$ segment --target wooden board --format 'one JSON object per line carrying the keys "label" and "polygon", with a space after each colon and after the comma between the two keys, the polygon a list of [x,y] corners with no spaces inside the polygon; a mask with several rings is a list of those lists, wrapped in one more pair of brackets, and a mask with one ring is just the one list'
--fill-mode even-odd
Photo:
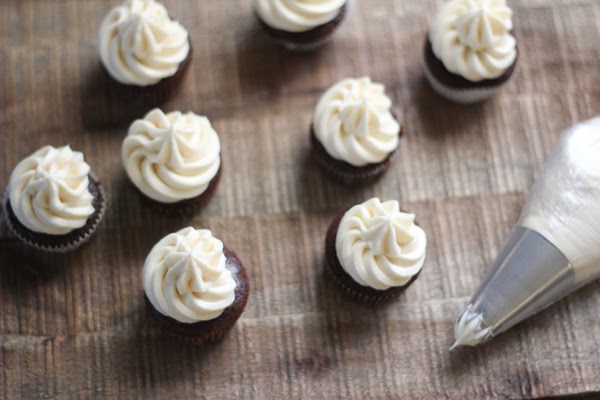
{"label": "wooden board", "polygon": [[[0,223],[0,399],[177,398],[257,399],[262,398],[418,398],[429,399],[532,398],[583,393],[593,399],[600,391],[599,364],[600,354],[600,283],[595,282],[483,347],[449,353],[454,321],[474,291],[517,216],[527,190],[562,129],[592,116],[600,110],[600,23],[599,0],[514,0],[515,28],[521,54],[515,78],[491,101],[468,107],[453,105],[437,97],[423,80],[421,52],[429,17],[442,1],[356,0],[353,12],[332,43],[315,53],[291,54],[269,43],[251,14],[251,0],[166,0],[170,13],[189,29],[196,53],[184,91],[162,108],[195,111],[209,116],[221,137],[224,172],[220,188],[206,209],[193,218],[164,218],[145,207],[126,178],[118,154],[128,123],[113,124],[129,111],[94,85],[99,65],[94,41],[101,18],[116,1],[88,0],[1,0],[0,5],[0,187],[5,188],[15,163],[41,146],[70,144],[83,152],[110,192],[110,208],[95,238],[79,251],[63,256],[38,254],[22,247]],[[163,336],[145,307],[140,276],[143,262],[152,245],[164,235],[187,225],[210,228],[244,259],[253,289],[246,311],[228,338],[215,346],[190,347]],[[373,309],[349,303],[323,275],[323,239],[329,221],[341,209],[374,196],[400,200],[404,208],[416,212],[430,239],[425,271],[401,299],[386,307]],[[366,75],[384,83],[408,132],[391,171],[378,184],[364,188],[346,188],[329,182],[309,158],[308,128],[315,103],[327,86],[344,77]]]}

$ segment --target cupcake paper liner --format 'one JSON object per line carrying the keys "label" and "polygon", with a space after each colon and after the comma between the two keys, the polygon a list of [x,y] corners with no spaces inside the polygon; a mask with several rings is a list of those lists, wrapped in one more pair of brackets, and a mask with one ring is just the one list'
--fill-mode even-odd
{"label": "cupcake paper liner", "polygon": [[25,244],[32,247],[46,252],[65,253],[80,247],[90,239],[95,232],[103,218],[107,205],[107,196],[105,191],[99,180],[92,171],[89,175],[90,182],[89,187],[90,191],[94,196],[93,204],[95,211],[88,219],[85,226],[64,235],[51,235],[34,232],[30,230],[18,221],[10,204],[9,193],[9,189],[6,190],[3,203],[7,225],[12,233]]}
{"label": "cupcake paper liner", "polygon": [[229,330],[221,331],[217,331],[199,336],[186,335],[178,331],[173,329],[173,324],[178,322],[165,316],[155,309],[148,298],[145,297],[146,304],[154,317],[159,323],[159,327],[162,332],[167,335],[189,344],[196,344],[196,345],[218,341],[224,337]]}
{"label": "cupcake paper liner", "polygon": [[[382,162],[361,167],[357,167],[343,161],[335,159],[329,155],[324,147],[317,139],[312,126],[311,127],[311,141],[313,157],[322,168],[326,174],[336,181],[348,185],[356,185],[372,183],[380,178],[388,169],[394,157],[397,152],[398,148],[391,153]],[[402,128],[399,134],[400,139],[404,134],[404,129]]]}
{"label": "cupcake paper liner", "polygon": [[444,98],[459,104],[470,104],[482,101],[494,95],[504,84],[510,80],[516,67],[517,59],[498,77],[494,79],[488,79],[477,82],[470,81],[461,76],[447,70],[445,66],[441,60],[437,58],[433,51],[432,45],[428,37],[425,42],[424,53],[424,75],[434,91]]}
{"label": "cupcake paper liner", "polygon": [[106,76],[106,79],[109,83],[110,98],[127,101],[129,108],[133,105],[147,109],[157,106],[176,95],[182,88],[183,81],[190,67],[193,55],[193,48],[190,40],[190,46],[188,54],[182,62],[174,75],[164,78],[155,84],[148,86],[127,85],[119,82],[113,79],[103,65],[101,66]]}
{"label": "cupcake paper liner", "polygon": [[336,238],[339,225],[347,209],[337,215],[329,226],[325,240],[327,272],[335,284],[349,297],[358,302],[370,305],[377,305],[387,303],[401,295],[417,278],[421,271],[414,276],[404,285],[400,287],[394,287],[384,290],[379,290],[369,287],[360,285],[344,270],[338,258],[336,250]]}
{"label": "cupcake paper liner", "polygon": [[351,9],[352,0],[349,0],[340,10],[335,19],[325,24],[305,32],[289,32],[272,28],[264,22],[257,16],[260,23],[268,34],[275,42],[292,51],[299,51],[303,52],[312,51],[318,48],[330,40],[340,26]]}
{"label": "cupcake paper liner", "polygon": [[191,216],[205,206],[213,196],[221,179],[223,165],[222,162],[217,173],[210,182],[206,190],[198,196],[188,199],[173,203],[161,203],[147,196],[136,187],[136,190],[146,204],[161,214],[171,216]]}
{"label": "cupcake paper liner", "polygon": [[324,37],[320,40],[308,43],[300,43],[292,41],[293,40],[274,39],[278,44],[291,51],[302,52],[310,52],[315,50],[319,48],[328,42],[333,38],[333,34],[337,28],[335,28],[331,33]]}
{"label": "cupcake paper liner", "polygon": [[447,99],[456,103],[463,104],[473,104],[484,100],[494,95],[498,91],[501,86],[476,88],[458,89],[445,85],[434,77],[427,63],[424,63],[424,73],[427,80],[435,92]]}
{"label": "cupcake paper liner", "polygon": [[161,330],[169,335],[187,343],[198,344],[217,341],[223,338],[231,329],[235,324],[243,312],[248,300],[250,289],[249,283],[246,271],[241,261],[234,252],[224,246],[224,251],[226,258],[226,266],[232,273],[236,281],[235,298],[234,302],[228,307],[224,311],[220,316],[212,320],[198,322],[189,324],[180,322],[160,313],[152,304],[146,295],[145,298],[147,304],[152,314],[159,322]]}

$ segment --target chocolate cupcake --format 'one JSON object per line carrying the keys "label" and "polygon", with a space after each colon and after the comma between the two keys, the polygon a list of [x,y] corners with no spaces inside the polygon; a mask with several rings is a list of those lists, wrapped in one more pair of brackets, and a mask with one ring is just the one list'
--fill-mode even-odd
{"label": "chocolate cupcake", "polygon": [[425,76],[435,91],[442,96],[454,102],[467,104],[481,101],[493,95],[513,74],[517,60],[517,47],[515,38],[512,34],[512,11],[503,0],[451,0],[442,7],[433,19],[429,31],[424,53],[424,64]]}
{"label": "chocolate cupcake", "polygon": [[35,248],[52,252],[67,252],[80,246],[90,238],[97,228],[104,214],[106,207],[106,195],[100,182],[85,161],[82,153],[74,151],[68,146],[57,148],[45,146],[20,162],[12,172],[4,200],[4,205],[6,220],[10,229],[21,241]]}
{"label": "chocolate cupcake", "polygon": [[219,182],[221,173],[220,140],[207,117],[197,115],[191,112],[184,114],[178,111],[165,114],[159,109],[154,109],[143,118],[133,122],[122,146],[122,159],[128,176],[147,202],[159,211],[169,214],[189,214],[201,208],[213,194]]}
{"label": "chocolate cupcake", "polygon": [[314,0],[310,1],[304,0],[254,0],[254,7],[255,13],[261,25],[270,37],[280,44],[291,50],[311,50],[317,48],[331,38],[334,33],[344,20],[350,7],[351,0]]}
{"label": "chocolate cupcake", "polygon": [[373,82],[367,77],[357,79],[345,79],[330,87],[321,98],[316,107],[311,128],[311,140],[314,157],[327,174],[337,181],[348,184],[361,184],[376,180],[389,168],[392,158],[398,147],[402,129],[391,111],[392,101],[386,96],[383,84]]}
{"label": "chocolate cupcake", "polygon": [[373,198],[339,214],[330,225],[326,238],[326,247],[327,269],[334,282],[349,296],[357,301],[369,304],[380,304],[391,300],[399,295],[416,279],[422,268],[425,258],[427,239],[424,231],[414,223],[414,215],[401,212],[397,200],[382,202],[377,198]]}
{"label": "chocolate cupcake", "polygon": [[154,246],[146,259],[143,271],[143,284],[147,302],[164,331],[184,341],[195,343],[209,342],[222,338],[233,326],[244,310],[249,294],[249,283],[243,264],[235,253],[226,248],[221,241],[213,236],[210,230],[188,227],[165,237]]}
{"label": "chocolate cupcake", "polygon": [[150,107],[159,104],[171,96],[178,90],[191,62],[192,53],[187,30],[178,22],[170,19],[165,7],[154,0],[128,0],[110,11],[104,19],[101,25],[98,38],[98,46],[101,63],[107,73],[113,80],[110,89],[116,100],[122,99],[128,102],[136,102]]}

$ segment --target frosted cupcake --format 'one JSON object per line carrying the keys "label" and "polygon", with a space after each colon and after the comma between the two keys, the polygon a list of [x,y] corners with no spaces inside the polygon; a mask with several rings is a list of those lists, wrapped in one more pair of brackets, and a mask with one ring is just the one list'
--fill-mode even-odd
{"label": "frosted cupcake", "polygon": [[380,177],[390,166],[392,157],[397,150],[402,130],[391,109],[393,103],[385,93],[385,87],[381,84],[372,82],[370,78],[364,77],[359,79],[345,79],[335,84],[324,93],[316,107],[311,128],[311,141],[315,158],[325,172],[335,180],[348,184],[370,183]]}
{"label": "frosted cupcake", "polygon": [[154,109],[143,118],[133,122],[122,146],[122,159],[126,172],[134,185],[156,209],[169,213],[190,213],[204,205],[213,194],[220,180],[221,164],[219,137],[207,118],[190,112],[183,114],[177,111],[166,114],[159,109]]}
{"label": "frosted cupcake", "polygon": [[187,30],[178,22],[170,18],[165,7],[154,0],[128,0],[110,11],[104,19],[101,25],[98,38],[98,48],[101,62],[105,70],[116,83],[119,95],[138,98],[148,104],[160,102],[174,93],[180,86],[182,80],[190,65],[192,53]]}
{"label": "frosted cupcake", "polygon": [[512,76],[517,60],[517,47],[513,32],[512,11],[507,5],[505,0],[451,0],[442,7],[432,20],[425,48],[425,75],[434,90],[451,101],[462,103],[474,103],[490,97]]}
{"label": "frosted cupcake", "polygon": [[154,246],[145,262],[143,272],[143,283],[146,299],[153,313],[165,331],[185,341],[199,343],[216,340],[224,336],[236,322],[245,308],[249,293],[249,283],[243,264],[234,252],[225,247],[221,241],[213,236],[210,230],[188,227],[165,237]]}
{"label": "frosted cupcake", "polygon": [[415,215],[401,212],[397,200],[382,202],[377,198],[373,198],[339,214],[330,225],[326,239],[326,253],[328,270],[333,280],[347,295],[360,302],[374,304],[386,302],[398,296],[415,280],[422,269],[425,260],[427,239],[424,231],[414,223]]}
{"label": "frosted cupcake", "polygon": [[55,252],[65,252],[79,247],[89,239],[97,228],[104,214],[106,206],[106,195],[98,179],[85,161],[82,153],[74,151],[68,146],[57,148],[45,146],[20,162],[12,172],[4,200],[5,213],[9,228],[23,242],[38,249]]}
{"label": "frosted cupcake", "polygon": [[290,49],[297,50],[311,50],[321,45],[329,39],[344,20],[348,10],[350,1],[346,0],[254,0],[254,9],[259,21],[267,33],[277,42]]}

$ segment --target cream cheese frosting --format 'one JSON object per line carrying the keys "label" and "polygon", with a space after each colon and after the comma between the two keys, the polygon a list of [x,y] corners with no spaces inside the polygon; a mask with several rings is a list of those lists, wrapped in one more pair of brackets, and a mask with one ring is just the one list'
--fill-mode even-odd
{"label": "cream cheese frosting", "polygon": [[166,114],[159,109],[153,109],[144,118],[134,121],[122,146],[122,158],[127,174],[138,189],[148,197],[162,203],[172,203],[196,197],[202,194],[216,175],[220,167],[220,141],[217,133],[212,127],[208,118],[189,112],[185,114],[177,111]]}
{"label": "cream cheese frosting", "polygon": [[289,32],[304,32],[325,24],[335,19],[342,7],[346,4],[347,0],[254,0],[254,7],[255,11],[262,21],[272,28]]}
{"label": "cream cheese frosting", "polygon": [[165,7],[154,0],[128,0],[110,11],[104,19],[101,25],[98,38],[98,45],[101,62],[113,78],[121,83],[129,85],[146,86],[158,83],[161,79],[173,76],[187,56],[190,49],[187,30],[178,22],[171,20]]}
{"label": "cream cheese frosting", "polygon": [[398,146],[399,140],[400,126],[391,112],[392,101],[385,93],[385,87],[381,84],[372,82],[369,76],[357,79],[345,79],[335,84],[324,93],[316,107],[313,119],[313,128],[315,136],[331,157],[359,167],[384,161]]}
{"label": "cream cheese frosting", "polygon": [[399,203],[393,200],[382,202],[376,197],[350,208],[342,217],[336,236],[336,251],[338,259],[344,270],[359,284],[379,290],[384,290],[405,285],[422,269],[425,258],[427,240],[425,232],[414,223],[414,214],[400,212]]}
{"label": "cream cheese frosting", "polygon": [[74,151],[68,146],[57,148],[50,146],[45,146],[20,162],[12,172],[9,182],[9,197],[10,205],[18,221],[32,231],[52,235],[63,235],[82,227],[86,224],[88,218],[94,213],[93,196],[89,190],[89,179],[90,167],[84,160],[83,153]]}
{"label": "cream cheese frosting", "polygon": [[448,71],[459,75],[472,82],[498,78],[515,62],[517,56],[516,41],[510,32],[513,28],[512,13],[505,0],[451,0],[444,5],[432,20],[429,36],[433,51],[436,57],[441,60]]}
{"label": "cream cheese frosting", "polygon": [[188,227],[177,232],[167,235],[153,247],[145,262],[143,272],[143,284],[146,295],[155,309],[164,315],[183,323],[192,323],[215,319],[234,302],[236,283],[231,271],[227,269],[223,243],[212,235],[211,230]]}

